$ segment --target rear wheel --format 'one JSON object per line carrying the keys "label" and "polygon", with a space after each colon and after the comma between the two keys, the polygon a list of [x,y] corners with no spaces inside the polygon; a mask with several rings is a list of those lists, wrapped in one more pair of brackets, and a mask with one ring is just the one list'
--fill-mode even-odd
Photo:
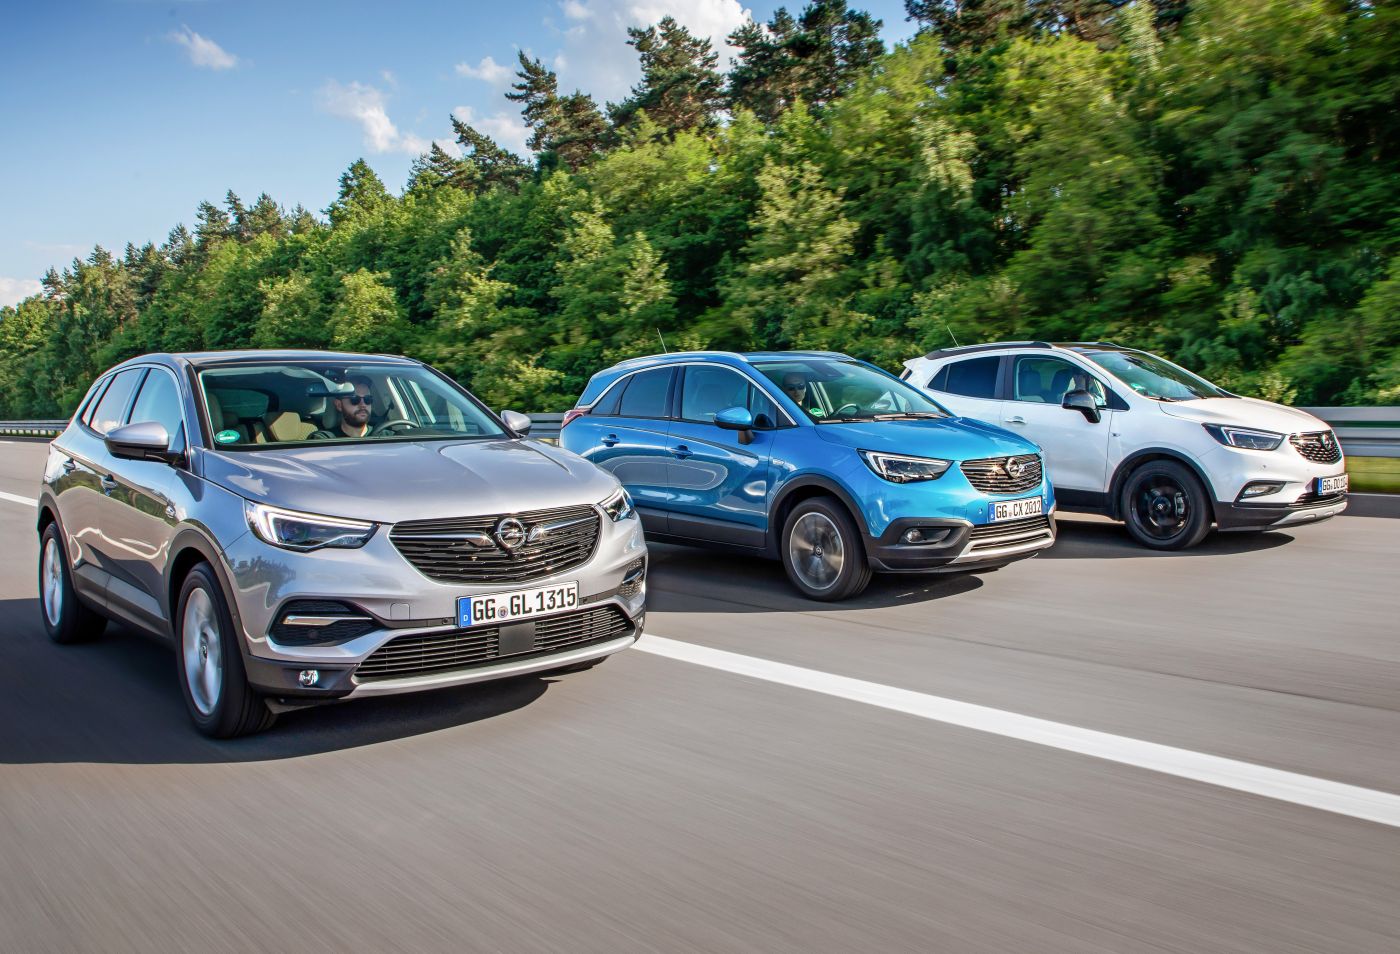
{"label": "rear wheel", "polygon": [[92,640],[101,634],[106,625],[106,619],[80,601],[72,584],[72,574],[57,523],[50,523],[44,529],[40,542],[39,577],[39,594],[41,613],[47,634],[56,644],[71,644]]}
{"label": "rear wheel", "polygon": [[230,738],[262,731],[274,723],[276,716],[248,684],[235,628],[220,586],[209,564],[201,563],[192,569],[181,587],[176,616],[177,665],[182,691],[191,717],[200,732],[215,738]]}
{"label": "rear wheel", "polygon": [[872,575],[859,531],[850,515],[839,501],[828,497],[815,497],[801,502],[790,512],[785,523],[781,545],[782,560],[790,582],[808,598],[824,601],[839,601],[853,597],[865,589]]}
{"label": "rear wheel", "polygon": [[1163,550],[1177,550],[1195,546],[1207,535],[1212,523],[1209,501],[1202,483],[1189,468],[1179,462],[1168,460],[1148,461],[1137,467],[1125,482],[1120,503],[1127,528],[1136,541],[1147,547]]}

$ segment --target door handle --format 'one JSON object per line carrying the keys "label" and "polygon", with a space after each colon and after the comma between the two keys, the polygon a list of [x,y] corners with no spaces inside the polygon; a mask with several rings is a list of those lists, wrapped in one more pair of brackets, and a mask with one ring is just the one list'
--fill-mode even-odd
{"label": "door handle", "polygon": [[1018,415],[1007,418],[1006,423],[1011,424],[1020,424],[1022,425],[1026,423],[1024,418]]}
{"label": "door handle", "polygon": [[687,459],[693,455],[687,446],[682,444],[672,448],[671,453],[677,458],[682,460]]}
{"label": "door handle", "polygon": [[118,490],[119,484],[115,477],[110,475],[102,475],[99,480],[100,485],[104,493],[110,493]]}
{"label": "door handle", "polygon": [[614,434],[609,434],[600,439],[603,445],[610,447],[614,446],[619,442],[619,438]]}

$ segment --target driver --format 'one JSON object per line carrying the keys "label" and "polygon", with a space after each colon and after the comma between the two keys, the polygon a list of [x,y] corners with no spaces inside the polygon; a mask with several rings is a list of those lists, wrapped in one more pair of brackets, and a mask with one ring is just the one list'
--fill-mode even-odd
{"label": "driver", "polygon": [[782,383],[782,391],[801,408],[805,408],[806,404],[807,386],[806,376],[801,372],[793,371],[785,373]]}
{"label": "driver", "polygon": [[371,391],[371,381],[363,375],[350,375],[345,380],[354,387],[354,394],[334,397],[334,404],[340,420],[337,427],[330,429],[320,429],[310,435],[310,439],[363,438],[369,433],[369,420],[374,400]]}

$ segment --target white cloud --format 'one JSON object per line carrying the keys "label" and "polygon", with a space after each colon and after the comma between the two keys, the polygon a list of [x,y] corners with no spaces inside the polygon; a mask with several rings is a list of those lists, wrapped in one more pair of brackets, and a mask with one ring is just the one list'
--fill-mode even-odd
{"label": "white cloud", "polygon": [[182,46],[194,66],[216,70],[224,70],[234,68],[239,62],[238,57],[226,51],[214,41],[197,33],[187,26],[183,26],[180,30],[169,33],[168,39]]}
{"label": "white cloud", "polygon": [[752,18],[752,13],[737,0],[561,0],[560,9],[569,26],[561,30],[556,27],[563,45],[554,58],[562,92],[578,88],[592,95],[600,103],[623,100],[640,76],[635,52],[626,46],[628,27],[652,26],[669,14],[695,35],[709,38],[719,57],[719,69],[726,72],[736,51],[727,42],[727,35]]}
{"label": "white cloud", "polygon": [[529,154],[527,143],[529,136],[529,130],[523,123],[519,115],[511,112],[499,111],[486,116],[478,115],[470,106],[459,106],[452,111],[455,117],[489,136],[499,144],[512,151],[523,156]]}
{"label": "white cloud", "polygon": [[329,80],[318,92],[318,105],[325,113],[357,122],[362,126],[365,143],[371,151],[378,153],[397,152],[417,155],[428,150],[429,142],[413,134],[401,132],[391,120],[386,110],[384,93],[376,87],[356,82],[345,85]]}
{"label": "white cloud", "polygon": [[465,62],[456,65],[455,70],[459,75],[476,79],[483,81],[494,87],[505,87],[510,83],[514,76],[513,68],[497,63],[492,56],[486,56],[475,66]]}
{"label": "white cloud", "polygon": [[19,301],[38,293],[42,287],[41,283],[37,280],[0,277],[0,307],[16,305]]}

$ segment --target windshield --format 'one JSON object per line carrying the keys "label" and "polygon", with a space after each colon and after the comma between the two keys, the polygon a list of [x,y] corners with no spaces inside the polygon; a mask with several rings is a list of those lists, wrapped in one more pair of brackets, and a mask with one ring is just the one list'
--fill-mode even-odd
{"label": "windshield", "polygon": [[811,419],[819,423],[878,420],[889,420],[948,416],[946,411],[919,391],[892,376],[853,360],[796,358],[785,360],[755,362],[754,367],[777,386],[779,390]]}
{"label": "windshield", "polygon": [[1085,352],[1085,356],[1111,373],[1138,394],[1148,398],[1167,401],[1182,401],[1206,398],[1232,397],[1233,396],[1207,381],[1155,356],[1140,352],[1106,351]]}
{"label": "windshield", "polygon": [[296,361],[248,365],[244,364],[204,369],[198,376],[215,446],[223,450],[255,450],[281,445],[407,440],[490,438],[505,435],[503,428],[465,392],[421,365]]}

